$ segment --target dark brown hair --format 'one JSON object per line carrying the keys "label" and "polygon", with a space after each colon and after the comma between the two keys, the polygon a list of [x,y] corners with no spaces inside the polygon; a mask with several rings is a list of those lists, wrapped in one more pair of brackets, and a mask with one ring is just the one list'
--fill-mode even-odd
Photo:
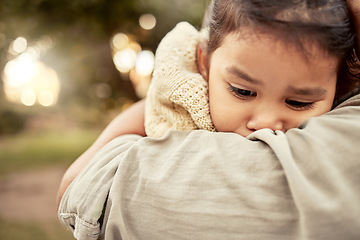
{"label": "dark brown hair", "polygon": [[264,33],[273,35],[286,44],[291,44],[296,47],[306,55],[306,49],[303,42],[309,42],[314,43],[330,55],[337,57],[340,61],[337,84],[336,101],[353,90],[359,85],[360,73],[360,66],[354,50],[355,38],[355,30],[346,4],[344,0],[212,0],[204,18],[203,27],[209,29],[209,39],[207,49],[209,57],[220,46],[224,38],[229,34],[238,31],[243,27],[252,28],[254,33]]}

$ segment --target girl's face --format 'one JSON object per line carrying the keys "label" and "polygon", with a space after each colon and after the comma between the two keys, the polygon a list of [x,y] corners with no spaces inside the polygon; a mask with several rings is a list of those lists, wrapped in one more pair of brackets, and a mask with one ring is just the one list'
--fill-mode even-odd
{"label": "girl's face", "polygon": [[329,56],[319,49],[309,45],[311,53],[307,58],[295,48],[273,39],[266,35],[242,39],[230,33],[224,40],[221,46],[214,51],[209,60],[209,68],[206,74],[209,84],[209,99],[211,118],[218,132],[234,132],[246,136],[257,130],[266,128],[285,132],[291,128],[297,127],[301,122],[308,118],[318,116],[327,112],[331,109],[335,94],[336,88],[338,60],[334,57]]}

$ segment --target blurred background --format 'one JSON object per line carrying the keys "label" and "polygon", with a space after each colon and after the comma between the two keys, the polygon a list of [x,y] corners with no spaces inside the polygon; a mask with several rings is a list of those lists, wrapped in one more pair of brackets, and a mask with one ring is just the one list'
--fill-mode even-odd
{"label": "blurred background", "polygon": [[181,21],[187,21],[200,29],[203,14],[210,0],[40,0],[0,0],[0,7],[0,239],[73,239],[71,234],[57,220],[55,204],[55,196],[59,182],[65,170],[95,139],[110,120],[134,102],[145,97],[152,73],[156,48],[163,36]]}

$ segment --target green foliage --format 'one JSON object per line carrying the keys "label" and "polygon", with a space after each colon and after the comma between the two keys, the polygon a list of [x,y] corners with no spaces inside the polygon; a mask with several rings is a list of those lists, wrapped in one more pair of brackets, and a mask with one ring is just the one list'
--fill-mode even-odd
{"label": "green foliage", "polygon": [[41,222],[43,223],[38,222],[18,221],[11,221],[0,218],[0,239],[13,240],[55,240],[74,239],[71,232],[67,231],[64,227],[59,224],[61,223],[53,222]]}
{"label": "green foliage", "polygon": [[53,165],[59,165],[68,166],[83,152],[89,147],[99,133],[99,131],[93,130],[69,130],[65,131],[50,131],[28,133],[24,133],[0,140],[0,175],[2,175],[17,171]]}
{"label": "green foliage", "polygon": [[22,131],[25,126],[26,121],[26,117],[15,112],[10,110],[6,110],[4,111],[0,111],[0,136],[2,135],[6,135],[18,133],[18,132]]}
{"label": "green foliage", "polygon": [[[28,41],[28,46],[36,46],[43,39],[51,39],[52,47],[41,53],[40,60],[57,72],[61,83],[60,94],[57,105],[53,108],[59,108],[66,112],[75,106],[85,110],[94,109],[101,111],[112,110],[119,106],[118,100],[124,98],[134,101],[138,100],[131,83],[125,75],[121,75],[115,67],[112,58],[112,50],[110,46],[110,39],[116,33],[120,32],[131,34],[144,49],[155,51],[160,41],[166,33],[174,27],[178,21],[188,21],[198,27],[200,26],[202,17],[209,0],[79,0],[0,0],[0,73],[12,56],[8,52],[11,42],[20,36],[25,37]],[[149,31],[142,29],[139,25],[139,17],[146,13],[151,13],[157,18],[157,27]],[[100,83],[107,83],[111,88],[112,92],[108,102],[95,95],[95,86]],[[0,107],[5,100],[2,96],[2,85],[0,82]],[[35,107],[31,107],[32,112]]]}

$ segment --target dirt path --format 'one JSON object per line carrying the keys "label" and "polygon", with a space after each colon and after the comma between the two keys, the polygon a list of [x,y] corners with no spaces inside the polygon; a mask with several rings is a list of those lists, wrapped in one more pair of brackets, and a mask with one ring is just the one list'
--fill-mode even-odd
{"label": "dirt path", "polygon": [[0,178],[0,217],[5,219],[12,220],[39,221],[57,221],[56,203],[55,202],[56,194],[59,183],[66,169],[58,167],[45,168],[47,169],[34,170],[13,174]]}

